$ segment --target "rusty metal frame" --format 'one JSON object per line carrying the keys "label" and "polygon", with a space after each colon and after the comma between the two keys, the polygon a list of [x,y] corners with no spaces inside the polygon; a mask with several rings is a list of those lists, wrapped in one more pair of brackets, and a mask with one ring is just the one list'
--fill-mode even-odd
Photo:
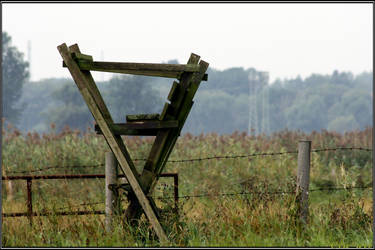
{"label": "rusty metal frame", "polygon": [[[32,225],[32,216],[42,216],[55,215],[59,216],[74,215],[80,215],[101,214],[105,214],[105,211],[74,211],[52,212],[34,212],[32,205],[32,180],[59,179],[101,179],[105,178],[105,174],[78,174],[76,175],[38,175],[14,176],[2,176],[2,180],[26,180],[27,184],[27,212],[6,213],[2,213],[2,217],[20,217],[27,216],[29,219],[30,225]],[[178,185],[178,173],[163,173],[158,176],[161,177],[173,177],[174,181],[174,197],[175,207],[176,213],[178,210],[179,197],[178,194],[179,190]],[[118,175],[119,178],[127,177],[124,175]]]}

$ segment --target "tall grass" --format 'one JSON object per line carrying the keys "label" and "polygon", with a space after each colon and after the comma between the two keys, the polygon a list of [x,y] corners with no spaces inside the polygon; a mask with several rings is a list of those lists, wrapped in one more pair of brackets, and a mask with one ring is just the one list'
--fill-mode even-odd
{"label": "tall grass", "polygon": [[[177,172],[179,176],[179,196],[207,195],[202,197],[186,197],[180,199],[178,215],[174,213],[172,180],[161,178],[153,196],[166,198],[155,201],[162,210],[162,223],[174,246],[301,246],[370,247],[372,243],[372,189],[327,190],[311,192],[309,198],[310,210],[309,225],[303,230],[295,224],[294,188],[297,165],[297,154],[285,154],[274,156],[250,157],[167,163],[165,172]],[[3,130],[3,175],[35,174],[51,174],[104,173],[104,153],[110,149],[101,135],[96,135],[90,130],[83,132],[70,130],[67,126],[61,133],[55,133],[53,125],[49,134],[28,133],[24,135],[10,126]],[[116,247],[131,246],[159,246],[158,240],[144,215],[137,229],[123,224],[119,217],[112,233],[105,232],[104,215],[61,216],[52,215],[34,218],[32,227],[26,217],[14,218],[3,218],[2,237],[4,246],[51,246],[55,247],[70,246],[112,246]],[[372,128],[342,134],[324,131],[307,134],[299,131],[282,131],[271,135],[249,136],[244,133],[236,132],[230,135],[218,135],[214,133],[195,136],[186,133],[178,139],[169,160],[205,158],[215,156],[245,155],[261,152],[281,152],[296,151],[299,139],[311,139],[313,148],[356,147],[372,148]],[[53,211],[104,210],[104,180],[43,180],[33,181],[33,203],[35,211]],[[367,186],[371,184],[372,151],[338,150],[312,153],[311,179],[310,188]],[[3,213],[26,211],[26,183],[22,181],[12,181],[13,197],[9,197],[9,186],[3,180]],[[154,137],[123,137],[133,159],[143,159],[148,157]],[[144,161],[139,160],[135,162],[138,171],[142,170]],[[127,204],[126,196],[122,196],[123,209]],[[41,168],[49,168],[43,171],[34,171]],[[79,205],[84,203],[96,203],[91,205]],[[286,193],[272,193],[280,190]]]}

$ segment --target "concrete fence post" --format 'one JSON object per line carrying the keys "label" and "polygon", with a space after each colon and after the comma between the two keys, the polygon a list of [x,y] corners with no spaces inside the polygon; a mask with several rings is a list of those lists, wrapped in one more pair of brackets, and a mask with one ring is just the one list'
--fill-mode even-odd
{"label": "concrete fence post", "polygon": [[113,228],[113,220],[114,216],[119,214],[120,207],[120,203],[119,198],[118,189],[114,188],[117,184],[118,174],[118,166],[117,168],[118,163],[112,151],[105,153],[105,193],[106,197],[105,208],[105,226],[107,232],[112,232]]}
{"label": "concrete fence post", "polygon": [[297,216],[304,224],[308,223],[308,213],[309,215],[308,206],[308,197],[310,170],[310,159],[311,145],[311,141],[305,140],[300,140],[298,146],[298,160],[297,183],[296,193],[297,211]]}

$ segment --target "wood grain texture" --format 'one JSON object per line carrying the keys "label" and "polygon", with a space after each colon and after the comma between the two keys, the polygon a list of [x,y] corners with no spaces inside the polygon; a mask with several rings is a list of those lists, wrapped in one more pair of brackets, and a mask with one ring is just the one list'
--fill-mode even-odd
{"label": "wood grain texture", "polygon": [[[152,70],[128,69],[125,67],[123,68],[119,67],[115,67],[112,63],[108,65],[102,63],[108,63],[106,62],[91,61],[86,59],[80,58],[81,59],[76,59],[79,66],[81,70],[88,70],[104,72],[118,73],[127,74],[138,75],[158,77],[163,77],[170,78],[181,79],[183,72],[190,72],[191,69],[187,67],[185,71],[181,70]],[[202,79],[202,81],[207,81],[209,75],[205,74]],[[64,61],[63,63],[63,67],[67,67]]]}
{"label": "wood grain texture", "polygon": [[[81,71],[85,78],[87,82],[87,88],[88,86],[90,92],[93,96],[97,103],[101,113],[102,113],[107,123],[112,124],[113,120],[109,111],[99,91],[91,74],[90,71]],[[74,44],[70,46],[69,45],[69,50],[72,54],[77,53],[81,54],[78,44]]]}
{"label": "wood grain texture", "polygon": [[78,60],[80,60],[93,61],[93,57],[89,55],[82,54],[79,52],[72,52],[73,50],[77,48],[78,50],[78,45],[74,45],[74,46],[70,48],[72,58],[77,61]]}
{"label": "wood grain texture", "polygon": [[[130,132],[132,136],[133,135],[135,134],[138,135],[144,134],[147,135],[156,135],[158,130],[160,129],[177,128],[178,126],[178,121],[174,120],[170,120],[172,121],[145,121],[139,122],[123,123],[119,123],[111,124],[110,127],[114,134],[117,135],[129,135]],[[94,128],[95,128],[95,131],[99,134],[103,134],[100,128],[97,123]]]}

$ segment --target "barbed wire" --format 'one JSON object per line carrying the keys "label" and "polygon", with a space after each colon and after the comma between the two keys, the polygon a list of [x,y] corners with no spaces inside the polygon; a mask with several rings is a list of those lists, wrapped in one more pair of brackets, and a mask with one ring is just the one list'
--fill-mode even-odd
{"label": "barbed wire", "polygon": [[328,148],[316,149],[312,149],[311,152],[317,152],[328,151],[345,150],[357,150],[368,151],[372,151],[372,148],[355,147],[339,147],[337,148]]}
{"label": "barbed wire", "polygon": [[[206,193],[204,194],[190,195],[178,196],[179,199],[188,199],[192,198],[209,197],[219,197],[228,196],[245,195],[249,194],[268,195],[274,195],[279,194],[283,195],[290,194],[294,194],[297,192],[293,191],[283,191],[277,190],[279,191],[267,192],[246,192],[228,193],[210,194]],[[310,189],[309,192],[320,191],[324,191],[331,190],[329,191],[340,190],[361,189],[373,188],[372,187],[371,185],[368,186],[362,186],[340,187],[332,187],[324,188]],[[74,208],[86,206],[91,206],[96,205],[103,204],[106,202],[104,201],[99,201],[101,202],[82,203],[77,205],[73,205],[57,208],[54,209],[58,210],[62,210],[70,208]],[[155,199],[162,200],[172,199],[177,198],[174,196],[160,197],[150,196]]]}
{"label": "barbed wire", "polygon": [[244,155],[240,155],[222,156],[216,156],[201,158],[190,159],[180,160],[171,160],[166,162],[175,162],[173,163],[180,162],[186,162],[199,161],[217,159],[230,159],[243,158],[247,158],[261,156],[271,156],[287,154],[294,154],[299,153],[296,151],[291,151],[287,152],[269,153],[259,153]]}
{"label": "barbed wire", "polygon": [[[282,194],[282,195],[287,194],[294,194],[297,192],[293,191],[283,191],[277,190],[279,191],[267,192],[245,192],[229,193],[209,194],[208,193],[204,194],[192,195],[178,196],[178,198],[188,198],[207,197],[228,196],[243,195],[252,194],[265,195],[265,194],[269,195]],[[330,187],[324,188],[310,189],[309,192],[320,191],[327,191],[342,190],[359,189],[363,189],[372,188],[372,186],[356,186],[352,187]],[[170,199],[175,197],[173,196],[168,196],[166,197],[154,197],[152,198],[159,199]]]}
{"label": "barbed wire", "polygon": [[[288,191],[276,190],[278,191],[264,192],[248,192],[226,193],[212,194],[207,193],[192,195],[188,195],[178,196],[179,199],[200,198],[201,197],[215,197],[228,196],[247,195],[251,194],[264,195],[274,195],[281,194],[281,195],[294,194],[297,192],[293,191]],[[340,187],[330,187],[322,188],[310,189],[309,192],[322,191],[333,191],[342,190],[361,189],[365,189],[372,188],[371,184],[368,186],[362,186]],[[63,208],[58,208],[59,210],[69,208],[96,205],[105,203],[105,201],[101,201],[103,202],[83,203],[78,205],[62,207]],[[174,196],[151,196],[152,198],[161,200],[172,199],[177,198]]]}
{"label": "barbed wire", "polygon": [[76,205],[67,206],[58,208],[55,209],[60,210],[61,210],[69,208],[73,208],[85,206],[91,206],[95,205],[104,204],[105,202],[106,201],[102,201],[100,202],[84,203],[83,203]]}
{"label": "barbed wire", "polygon": [[[271,156],[289,154],[297,154],[299,151],[288,151],[286,152],[276,152],[266,153],[264,152],[260,153],[256,153],[244,155],[236,155],[220,156],[216,156],[200,158],[187,159],[175,160],[170,160],[166,162],[173,163],[179,163],[188,162],[201,161],[210,160],[217,159],[215,160],[225,159],[248,158],[252,157],[267,156]],[[17,171],[7,171],[7,174],[24,173],[29,173],[43,171],[51,169],[61,169],[84,168],[89,168],[89,167],[93,168],[97,167],[104,166],[104,164],[96,164],[98,165],[76,166],[68,166],[64,167],[58,166],[51,166],[33,170]],[[333,151],[340,150],[353,150],[372,151],[372,148],[354,147],[340,147],[336,148],[332,148],[312,149],[311,152]],[[137,158],[132,161],[147,161],[147,159],[143,158]]]}

